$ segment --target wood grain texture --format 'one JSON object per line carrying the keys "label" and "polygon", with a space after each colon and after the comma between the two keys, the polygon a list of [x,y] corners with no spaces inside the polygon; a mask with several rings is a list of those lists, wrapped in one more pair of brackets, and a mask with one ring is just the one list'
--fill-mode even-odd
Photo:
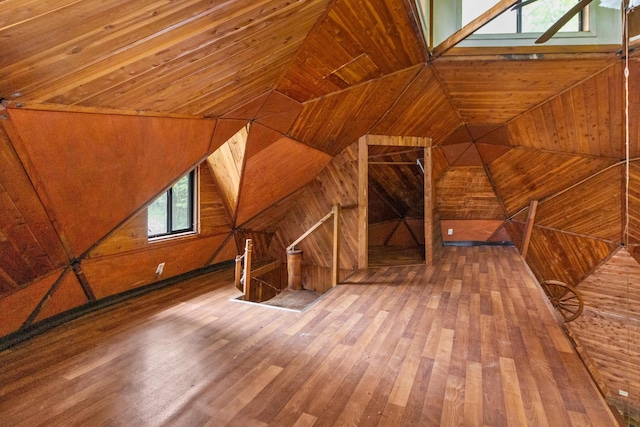
{"label": "wood grain texture", "polygon": [[249,158],[246,163],[242,179],[238,205],[237,224],[242,224],[270,206],[274,203],[308,184],[331,161],[331,156],[323,152],[288,138],[282,137]]}
{"label": "wood grain texture", "polygon": [[594,177],[558,196],[539,204],[537,211],[535,224],[590,237],[620,242],[622,230],[622,196],[621,192],[624,171],[622,167],[616,167]]}
{"label": "wood grain texture", "polygon": [[628,216],[629,222],[628,237],[629,243],[633,243],[635,244],[640,243],[640,191],[638,191],[638,183],[640,183],[640,163],[636,162],[632,162],[629,166],[629,207]]}
{"label": "wood grain texture", "polygon": [[[335,156],[362,136],[369,133],[389,134],[385,131],[370,131],[382,116],[396,101],[398,97],[410,83],[422,66],[415,66],[363,84],[303,104],[303,109],[290,130],[290,135],[296,139]],[[424,135],[412,135],[405,133],[391,133],[395,135],[418,136]]]}
{"label": "wood grain texture", "polygon": [[448,170],[435,184],[438,209],[442,220],[461,219],[493,219],[497,220],[504,219],[504,212],[487,176],[483,167],[456,167]]}
{"label": "wood grain texture", "polygon": [[[8,113],[22,141],[17,150],[56,229],[72,250],[77,258],[128,217],[168,187],[206,155],[209,148],[215,120],[168,119],[149,117],[117,116],[89,114],[45,112],[13,109]],[[155,149],[149,150],[147,145],[152,145]],[[39,123],[38,127],[31,126],[35,122]],[[39,129],[47,129],[46,134]]]}
{"label": "wood grain texture", "polygon": [[[358,197],[357,178],[358,174],[357,147],[354,143],[340,155],[335,157],[327,166],[300,194],[295,204],[289,213],[282,221],[269,250],[272,257],[285,261],[285,248],[330,211],[333,204],[338,203],[345,206],[358,204]],[[331,267],[332,229],[332,221],[328,221],[299,244],[297,248],[303,250],[303,264],[307,264],[327,268]],[[351,209],[347,210],[343,209],[341,213],[341,225],[340,258],[341,269],[352,270],[357,266],[358,242],[357,209]]]}
{"label": "wood grain texture", "polygon": [[18,330],[28,318],[35,309],[54,283],[58,280],[65,269],[57,269],[32,281],[29,285],[0,299],[0,336],[4,336]]}
{"label": "wood grain texture", "polygon": [[217,115],[258,96],[273,87],[315,23],[328,5],[326,0],[293,3],[281,0],[241,1],[214,3],[192,0],[179,3],[145,0],[136,4],[112,1],[98,6],[83,2],[74,2],[48,11],[33,8],[30,16],[8,27],[0,28],[2,36],[23,41],[7,51],[0,92],[8,94],[20,93],[23,101],[41,101],[92,106]]}
{"label": "wood grain texture", "polygon": [[[89,284],[98,299],[124,292],[168,278],[205,267],[208,261],[222,244],[228,236],[224,234],[200,239],[194,236],[160,242],[156,242],[143,251],[86,259],[81,262],[81,266]],[[165,262],[164,270],[161,275],[155,274],[158,264]]]}
{"label": "wood grain texture", "polygon": [[[584,309],[583,314],[567,326],[573,335],[577,336],[582,346],[582,350],[593,362],[594,376],[601,379],[605,387],[609,392],[606,399],[620,409],[636,418],[640,417],[640,384],[637,380],[637,374],[640,369],[640,292],[635,284],[640,280],[640,266],[625,248],[621,248],[604,264],[591,275],[579,284],[578,289],[584,300]],[[617,390],[623,390],[629,393],[628,397],[621,396]]]}
{"label": "wood grain texture", "polygon": [[433,141],[433,145],[438,145],[444,142],[462,123],[459,115],[434,75],[432,67],[424,67],[401,95],[391,109],[387,111],[371,132],[375,134],[404,135],[430,137]]}
{"label": "wood grain texture", "polygon": [[538,107],[529,111],[507,125],[511,141],[516,145],[531,148],[617,159],[623,158],[623,112],[620,108],[623,104],[623,71],[621,63],[617,63]]}
{"label": "wood grain texture", "polygon": [[68,261],[68,257],[41,202],[6,133],[0,126],[0,265],[3,272],[0,276],[0,296],[10,293],[36,278],[64,265]]}
{"label": "wood grain texture", "polygon": [[[456,219],[441,219],[440,223],[442,232],[442,238],[444,242],[463,241],[489,241],[489,239],[503,223],[503,220],[497,219],[498,220]],[[451,235],[448,234],[448,228],[453,230]]]}
{"label": "wood grain texture", "polygon": [[529,149],[513,149],[493,162],[488,166],[489,172],[496,187],[496,193],[504,205],[508,216],[527,206],[530,200],[540,200],[572,185],[615,163],[613,159],[595,158],[564,154],[559,154]]}
{"label": "wood grain texture", "polygon": [[278,91],[300,102],[308,101],[412,66],[424,62],[425,56],[416,33],[412,28],[406,8],[388,0],[343,0],[333,4],[324,18],[319,22],[298,51],[295,58],[277,87]]}
{"label": "wood grain texture", "polygon": [[564,60],[537,59],[504,61],[494,60],[450,60],[440,58],[434,62],[434,67],[445,91],[450,94],[453,103],[463,120],[468,124],[476,125],[505,123],[586,78],[608,67],[614,62],[610,59],[590,59],[571,61],[570,65]]}
{"label": "wood grain texture", "polygon": [[60,279],[60,283],[57,289],[50,296],[42,306],[40,311],[34,320],[34,324],[38,322],[82,305],[88,302],[86,295],[83,290],[77,277],[72,270],[67,268]]}
{"label": "wood grain texture", "polygon": [[578,284],[595,270],[613,251],[617,246],[617,244],[570,234],[534,226],[532,233],[526,260],[531,269],[539,280],[558,280],[573,286]]}
{"label": "wood grain texture", "polygon": [[144,424],[301,425],[316,420],[314,425],[506,425],[517,414],[520,425],[570,426],[576,418],[584,425],[603,426],[615,425],[615,420],[547,306],[543,296],[514,248],[445,248],[443,262],[435,266],[390,267],[364,271],[351,277],[351,284],[338,286],[301,314],[229,301],[240,294],[233,286],[230,273],[218,273],[193,279],[80,319],[0,354],[0,391],[4,397],[0,404],[5,422],[18,426],[39,422],[58,424],[139,422]]}

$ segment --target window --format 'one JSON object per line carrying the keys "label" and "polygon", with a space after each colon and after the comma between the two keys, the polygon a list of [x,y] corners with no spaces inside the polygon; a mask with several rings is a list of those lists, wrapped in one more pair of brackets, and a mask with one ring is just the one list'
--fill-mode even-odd
{"label": "window", "polygon": [[148,209],[148,237],[153,238],[189,232],[194,231],[195,179],[196,172],[194,170],[182,178],[172,187],[163,194],[150,205]]}
{"label": "window", "polygon": [[[578,0],[538,0],[515,10],[508,10],[476,32],[476,34],[503,34],[526,33],[543,33],[576,4]],[[465,25],[492,7],[497,2],[493,0],[462,0],[462,25]],[[559,32],[577,32],[589,30],[589,6],[587,6],[563,27]]]}

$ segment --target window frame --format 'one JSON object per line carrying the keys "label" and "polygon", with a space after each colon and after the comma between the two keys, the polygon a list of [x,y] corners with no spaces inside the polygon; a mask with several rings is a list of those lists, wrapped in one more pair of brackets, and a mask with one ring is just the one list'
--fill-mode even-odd
{"label": "window frame", "polygon": [[[198,168],[195,168],[175,182],[174,184],[163,193],[157,196],[149,206],[150,206],[162,197],[166,195],[166,232],[153,234],[149,234],[149,228],[147,225],[147,237],[149,242],[162,240],[190,235],[197,233],[198,193]],[[184,178],[187,177],[188,183],[188,192],[187,215],[188,223],[187,227],[173,230],[173,200],[174,186]],[[149,212],[147,209],[147,221],[149,221]]]}

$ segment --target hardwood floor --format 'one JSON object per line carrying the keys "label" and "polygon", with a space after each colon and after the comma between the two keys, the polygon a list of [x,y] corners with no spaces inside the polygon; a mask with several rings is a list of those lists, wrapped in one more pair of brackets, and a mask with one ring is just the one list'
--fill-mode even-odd
{"label": "hardwood floor", "polygon": [[350,425],[411,426],[613,426],[616,422],[562,331],[514,248],[494,247],[446,247],[442,261],[434,268],[419,266],[380,268],[358,273],[328,293],[302,314],[229,301],[239,295],[226,272],[198,278],[78,319],[0,354],[0,426],[74,425],[171,426],[346,426]]}
{"label": "hardwood floor", "polygon": [[410,265],[425,264],[425,257],[424,246],[418,247],[403,248],[380,246],[370,246],[368,251],[369,259],[368,265],[373,268],[376,267],[391,266]]}

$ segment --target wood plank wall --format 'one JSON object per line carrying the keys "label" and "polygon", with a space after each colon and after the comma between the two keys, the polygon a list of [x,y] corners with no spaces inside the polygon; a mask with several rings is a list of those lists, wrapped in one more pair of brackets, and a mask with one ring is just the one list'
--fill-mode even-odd
{"label": "wood plank wall", "polygon": [[[282,220],[269,249],[272,257],[286,262],[285,248],[330,211],[333,204],[338,203],[344,206],[356,205],[358,200],[357,179],[357,142],[334,159],[317,177],[301,191],[287,216]],[[314,280],[320,278],[329,278],[325,271],[317,268],[331,269],[333,228],[330,220],[296,246],[303,251],[303,275],[306,274]],[[358,234],[356,209],[348,209],[341,212],[341,227],[340,264],[342,270],[351,271],[357,268],[357,246]],[[311,282],[315,290],[322,293],[330,288],[330,281]],[[305,274],[306,265],[315,266]]]}
{"label": "wood plank wall", "polygon": [[[576,287],[584,299],[584,313],[574,321],[566,325],[571,334],[579,343],[578,349],[593,362],[594,376],[599,379],[608,401],[636,419],[640,418],[640,289],[637,285],[640,281],[640,265],[625,248],[621,248],[604,264]],[[619,391],[628,392],[628,396],[622,396]]]}

